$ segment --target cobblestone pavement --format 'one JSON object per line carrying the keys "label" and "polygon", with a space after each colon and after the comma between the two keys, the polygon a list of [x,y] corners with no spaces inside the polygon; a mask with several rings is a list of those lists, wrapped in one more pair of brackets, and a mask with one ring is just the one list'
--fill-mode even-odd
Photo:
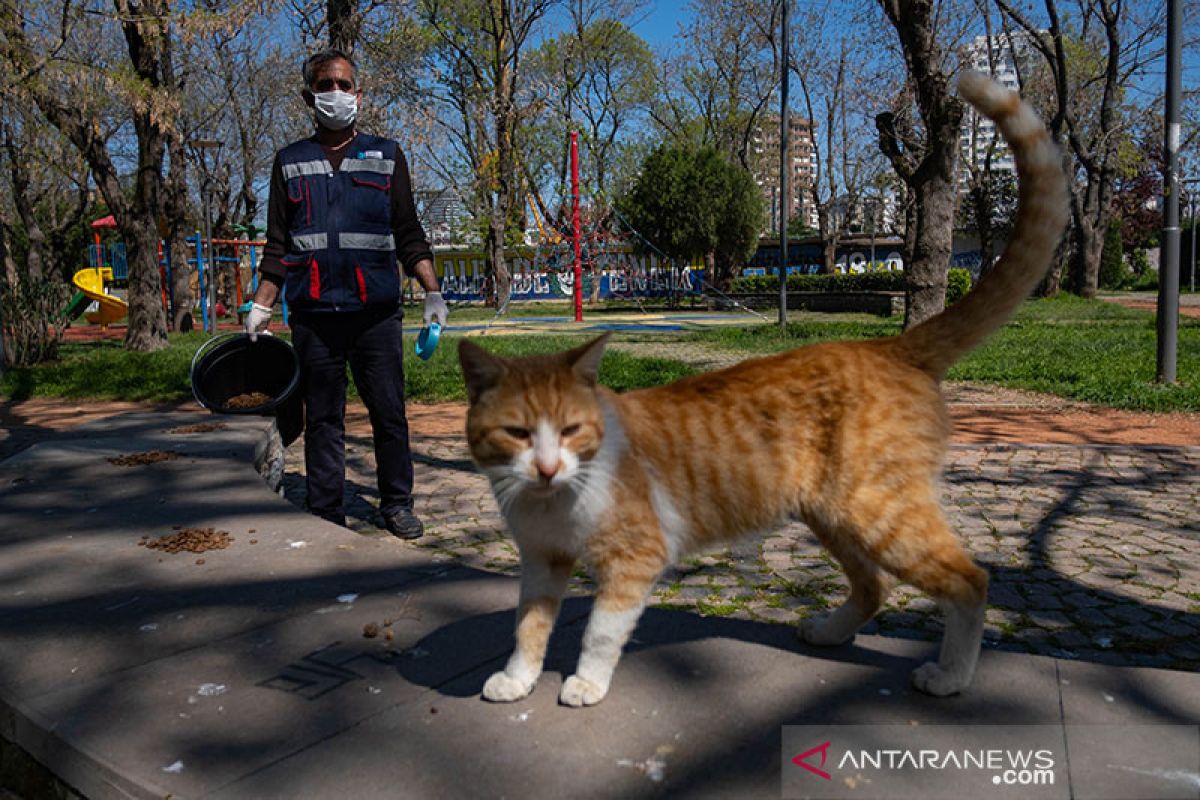
{"label": "cobblestone pavement", "polygon": [[[992,576],[984,646],[1113,664],[1200,668],[1200,475],[1200,447],[960,446],[950,449],[943,501],[953,524]],[[799,522],[759,539],[748,539],[730,548],[694,557],[670,570],[659,582],[652,604],[700,613],[789,624],[838,603],[847,589],[839,569]],[[417,511],[427,523],[427,536],[413,545],[428,551],[433,559],[506,574],[518,574],[517,550],[506,535],[485,479],[474,471],[460,433],[412,438],[417,472]],[[347,509],[350,527],[365,536],[387,536],[376,527],[378,499],[370,437],[347,436]],[[902,585],[865,632],[932,640],[941,637],[941,621],[930,599]],[[302,438],[288,450],[284,492],[294,503],[304,505]],[[579,571],[571,584],[574,593],[591,591],[585,572]]]}

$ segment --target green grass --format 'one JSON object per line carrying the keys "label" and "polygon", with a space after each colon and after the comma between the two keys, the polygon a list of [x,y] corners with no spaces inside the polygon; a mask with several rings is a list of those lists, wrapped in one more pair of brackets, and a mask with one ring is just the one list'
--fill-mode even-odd
{"label": "green grass", "polygon": [[[1200,320],[1180,318],[1176,386],[1156,384],[1156,328],[1153,314],[1099,301],[1063,296],[1050,300],[1033,300],[1024,304],[1013,321],[952,369],[948,378],[981,382],[1056,394],[1068,398],[1131,410],[1176,411],[1200,411]],[[793,323],[783,334],[773,325],[701,331],[688,338],[720,347],[758,352],[777,352],[815,342],[897,335],[901,330],[900,319],[873,322]]]}
{"label": "green grass", "polygon": [[[17,401],[35,396],[170,403],[184,402],[192,398],[189,378],[192,356],[208,337],[204,333],[170,334],[168,348],[154,353],[130,353],[117,341],[64,344],[58,360],[32,367],[8,369],[0,386],[0,396]],[[405,336],[405,365],[408,399],[417,402],[466,400],[465,390],[457,356],[457,337],[446,336],[429,362],[422,361],[413,355],[414,337]],[[611,351],[602,362],[600,382],[619,391],[663,384],[692,373],[693,369],[682,362],[655,358],[641,358]],[[561,335],[557,336],[494,336],[475,339],[484,347],[502,356],[516,356],[565,350],[586,340],[584,336]],[[351,380],[350,397],[358,396]]]}
{"label": "green grass", "polygon": [[[457,356],[457,337],[446,337],[439,346],[431,360],[425,362],[409,357],[413,346],[406,342],[406,382],[409,399],[427,402],[467,399]],[[693,373],[695,369],[682,362],[668,359],[635,357],[621,352],[608,351],[601,365],[600,382],[618,392],[664,384]],[[477,338],[473,340],[491,352],[504,357],[514,357],[550,353],[565,350],[585,342],[590,337],[582,335],[504,335]]]}
{"label": "green grass", "polygon": [[[1181,318],[1178,349],[1178,385],[1164,386],[1155,383],[1155,327],[1153,314],[1065,295],[1053,300],[1031,300],[1021,308],[1015,320],[951,371],[950,378],[1041,391],[1113,407],[1138,410],[1200,411],[1200,320]],[[0,396],[13,399],[46,396],[178,403],[192,398],[187,376],[192,355],[206,337],[201,333],[171,335],[168,349],[152,354],[128,353],[119,341],[63,345],[60,360],[30,368],[8,370],[0,387]],[[898,335],[901,319],[821,315],[791,323],[783,334],[773,323],[722,327],[688,334],[681,338],[728,350],[771,353],[821,341]],[[447,336],[430,362],[415,358],[411,338],[405,337],[405,360],[409,399],[418,402],[465,400],[465,391],[457,361],[455,336]],[[694,369],[676,360],[637,357],[610,349],[602,363],[601,382],[619,391],[660,385],[692,373]],[[559,351],[583,342],[583,334],[500,335],[475,338],[482,346],[506,357]],[[568,307],[563,303],[561,313],[539,310],[538,315],[565,315]],[[637,333],[621,337],[639,339]],[[490,315],[491,309],[475,309]]]}
{"label": "green grass", "polygon": [[126,351],[121,340],[63,344],[58,360],[26,368],[8,368],[0,385],[4,398],[19,400],[37,396],[174,403],[191,398],[189,375],[192,356],[208,336],[200,332],[171,335],[169,348],[153,353],[134,353]]}

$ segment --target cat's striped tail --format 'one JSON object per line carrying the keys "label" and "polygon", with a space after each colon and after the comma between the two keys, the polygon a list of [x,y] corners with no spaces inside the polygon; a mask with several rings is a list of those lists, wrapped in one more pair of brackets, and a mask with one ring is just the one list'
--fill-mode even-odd
{"label": "cat's striped tail", "polygon": [[959,93],[982,113],[997,124],[1014,155],[1019,181],[1018,211],[1015,226],[1004,251],[995,267],[958,303],[904,333],[896,343],[903,357],[940,381],[956,361],[985,340],[1009,319],[1047,273],[1068,218],[1067,189],[1060,152],[1032,107],[1021,101],[1018,95],[979,73],[967,72],[959,79]]}

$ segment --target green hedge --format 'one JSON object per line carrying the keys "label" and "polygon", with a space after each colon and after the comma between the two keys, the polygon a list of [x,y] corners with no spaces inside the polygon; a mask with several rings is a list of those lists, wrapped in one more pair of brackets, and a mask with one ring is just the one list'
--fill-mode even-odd
{"label": "green hedge", "polygon": [[947,278],[946,305],[952,305],[969,292],[972,286],[971,274],[968,270],[961,268],[953,268],[948,271]]}
{"label": "green hedge", "polygon": [[[825,275],[793,274],[788,276],[787,285],[789,291],[838,292],[873,291],[904,291],[904,276],[901,271],[852,274],[841,273]],[[778,277],[773,275],[747,276],[735,278],[731,284],[731,291],[737,293],[761,293],[778,291]]]}
{"label": "green hedge", "polygon": [[[904,273],[900,271],[878,272],[820,275],[798,274],[789,275],[787,281],[788,290],[798,292],[828,292],[905,291]],[[734,279],[731,284],[731,293],[766,293],[778,291],[778,277],[773,275],[745,276]],[[971,289],[971,274],[967,269],[955,268],[948,271],[947,304],[953,304]]]}

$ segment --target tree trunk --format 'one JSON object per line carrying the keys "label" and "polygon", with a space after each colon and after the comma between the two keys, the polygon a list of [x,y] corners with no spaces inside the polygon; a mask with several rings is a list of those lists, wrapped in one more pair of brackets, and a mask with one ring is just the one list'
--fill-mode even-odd
{"label": "tree trunk", "polygon": [[129,286],[128,293],[129,313],[125,344],[127,350],[139,352],[149,352],[166,347],[166,319],[162,305],[157,252],[159,240],[157,225],[151,220],[144,219],[134,225],[125,228],[126,236],[130,234],[129,227],[133,228],[133,236],[126,239],[129,270]]}
{"label": "tree trunk", "polygon": [[956,201],[956,188],[953,180],[938,179],[917,186],[917,234],[915,238],[912,263],[906,270],[908,276],[905,330],[939,313],[945,306],[945,295],[947,283],[947,269],[952,252],[953,219]]}
{"label": "tree trunk", "polygon": [[1092,224],[1092,220],[1089,216],[1076,225],[1076,245],[1070,261],[1070,271],[1073,292],[1085,298],[1094,298],[1098,290],[1100,259],[1103,247],[1103,238]]}
{"label": "tree trunk", "polygon": [[193,267],[189,260],[191,245],[187,238],[187,232],[182,224],[176,227],[170,237],[171,294],[172,306],[172,330],[179,332],[189,332],[195,328],[194,311],[196,299],[193,295],[191,286]]}
{"label": "tree trunk", "polygon": [[10,286],[15,286],[18,280],[18,275],[16,263],[11,251],[10,244],[12,233],[11,227],[0,219],[0,266],[2,266],[4,279]]}
{"label": "tree trunk", "polygon": [[952,252],[952,236],[957,194],[957,165],[960,127],[964,109],[962,101],[950,93],[948,77],[942,72],[943,55],[938,44],[939,34],[933,0],[878,0],[899,35],[907,67],[908,85],[924,123],[924,139],[918,138],[907,119],[891,113],[879,115],[876,119],[882,149],[915,196],[916,232],[913,239],[911,264],[906,264],[907,302],[905,328],[909,328],[940,312],[945,306],[946,274]]}
{"label": "tree trunk", "polygon": [[189,245],[186,240],[188,215],[186,157],[182,140],[173,134],[168,144],[170,167],[164,187],[164,213],[167,223],[166,238],[169,244],[165,255],[169,257],[172,311],[169,323],[171,330],[185,332],[193,329],[194,323],[192,317],[194,301],[191,288],[191,266],[188,261]]}
{"label": "tree trunk", "polygon": [[21,151],[16,142],[14,132],[8,124],[3,123],[3,146],[8,158],[11,184],[13,192],[12,201],[20,219],[27,239],[26,275],[31,281],[40,282],[44,275],[44,255],[46,247],[46,237],[38,220],[30,194],[30,176],[25,166],[27,155]]}
{"label": "tree trunk", "polygon": [[979,240],[980,262],[980,278],[991,270],[993,263],[993,236],[992,219],[994,194],[988,188],[991,184],[991,178],[986,176],[983,183],[972,188],[969,195],[968,202],[972,203],[977,233]]}
{"label": "tree trunk", "polygon": [[487,233],[485,246],[490,270],[494,283],[495,300],[497,309],[504,309],[509,301],[511,290],[511,276],[508,269],[505,256],[504,239],[505,229],[503,217],[498,215],[498,204],[493,207]]}
{"label": "tree trunk", "polygon": [[1069,254],[1072,250],[1072,232],[1069,227],[1067,233],[1061,237],[1055,251],[1049,270],[1035,289],[1032,295],[1041,298],[1053,298],[1061,291],[1062,280]]}
{"label": "tree trunk", "polygon": [[823,274],[833,274],[836,270],[836,257],[838,240],[836,236],[823,237],[823,249],[822,268]]}
{"label": "tree trunk", "polygon": [[327,0],[326,7],[326,19],[330,47],[352,55],[358,38],[358,12],[356,0]]}

